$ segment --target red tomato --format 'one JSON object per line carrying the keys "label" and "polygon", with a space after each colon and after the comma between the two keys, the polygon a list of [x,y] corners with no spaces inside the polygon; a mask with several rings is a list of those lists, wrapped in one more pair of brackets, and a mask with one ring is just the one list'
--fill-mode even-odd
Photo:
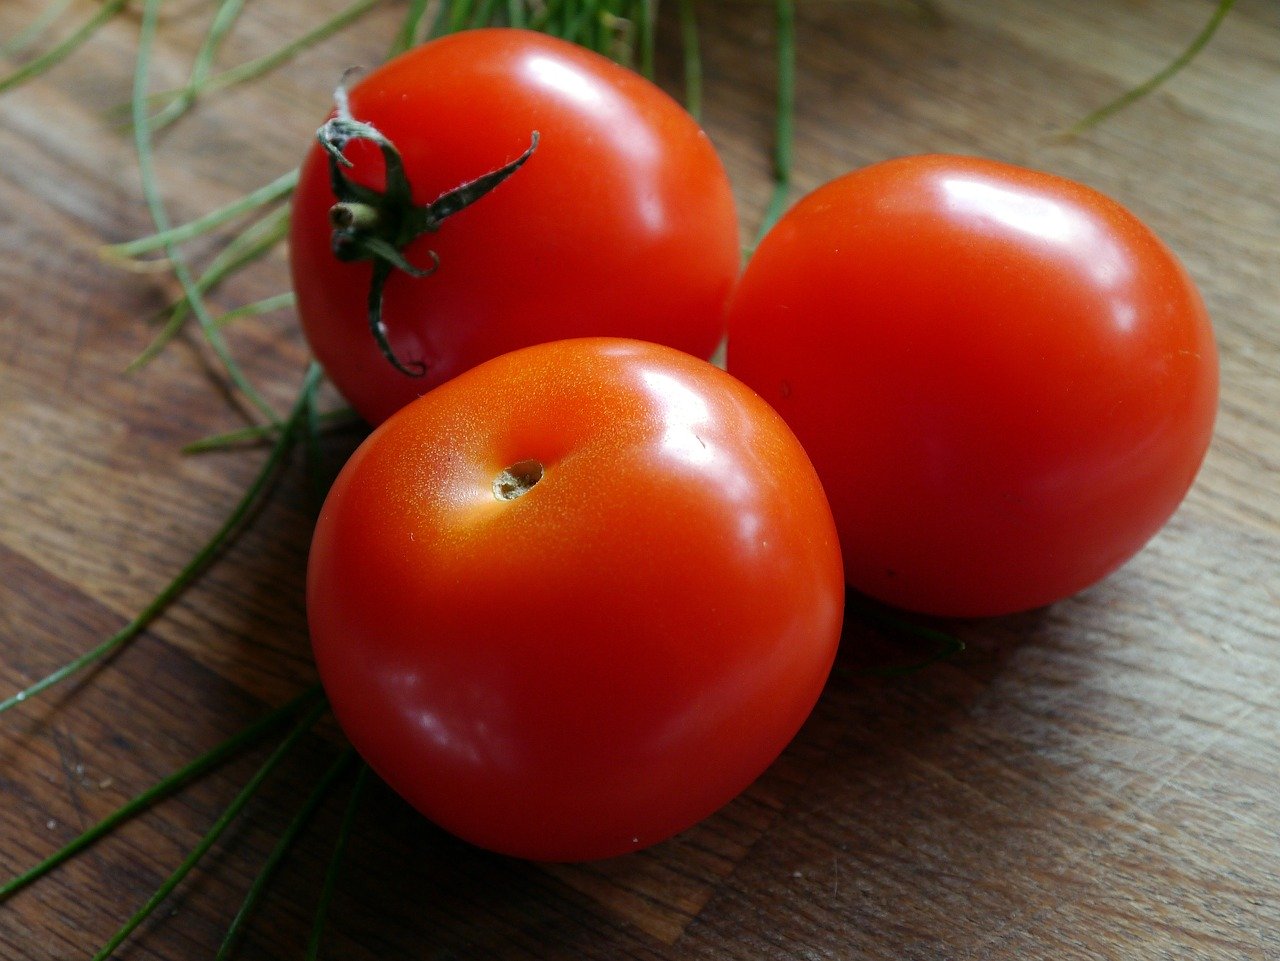
{"label": "red tomato", "polygon": [[[334,256],[329,211],[335,200],[325,153],[316,145],[305,158],[294,202],[290,257],[299,313],[310,346],[338,388],[365,418],[376,424],[411,400],[475,364],[518,347],[566,337],[609,334],[658,342],[707,358],[723,336],[725,305],[739,270],[740,248],[733,200],[726,174],[708,138],[677,103],[647,80],[587,50],[545,35],[520,30],[486,29],[451,35],[415,49],[365,77],[350,93],[351,114],[374,127],[398,147],[416,204],[424,204],[521,156],[536,131],[539,144],[523,167],[482,198],[407,245],[403,255],[420,269],[439,268],[427,278],[392,270],[385,291],[383,314],[393,355],[407,367],[425,368],[425,376],[405,376],[382,355],[370,332],[367,305],[372,270],[369,261],[345,263]],[[384,159],[373,142],[356,140],[344,152],[355,165],[344,174],[362,186],[384,188]]]}
{"label": "red tomato", "polygon": [[843,579],[835,527],[816,474],[794,436],[768,405],[726,373],[678,351],[630,340],[585,339],[536,346],[489,361],[434,390],[387,421],[353,456],[334,485],[318,521],[308,572],[308,612],[316,660],[337,718],[359,752],[394,789],[438,824],[481,846],[530,859],[575,860],[611,856],[656,843],[708,815],[745,788],[780,752],[810,712],[832,664],[842,619]]}
{"label": "red tomato", "polygon": [[837,179],[804,199],[780,221],[756,251],[730,309],[729,370],[768,399],[796,431],[823,479],[840,531],[846,574],[852,587],[898,606],[942,615],[991,615],[1038,607],[1084,589],[1129,559],[1168,519],[1192,483],[1210,439],[1217,398],[1217,357],[1209,320],[1192,282],[1169,250],[1133,214],[1087,187],[1053,176],[981,159],[922,155],[882,163]]}

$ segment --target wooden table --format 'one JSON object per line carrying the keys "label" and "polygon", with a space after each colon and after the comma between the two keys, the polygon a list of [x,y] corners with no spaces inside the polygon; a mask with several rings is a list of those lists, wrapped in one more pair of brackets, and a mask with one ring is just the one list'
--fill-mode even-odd
{"label": "wooden table", "polygon": [[[378,785],[364,795],[329,918],[325,958],[1280,959],[1280,415],[1280,15],[1266,0],[1241,0],[1205,53],[1167,87],[1081,138],[1052,135],[1166,63],[1196,34],[1213,9],[1205,0],[1028,4],[1004,0],[939,1],[936,18],[909,4],[807,0],[800,11],[796,179],[799,190],[876,159],[926,150],[980,153],[1062,173],[1112,194],[1150,223],[1184,259],[1214,315],[1222,354],[1222,405],[1215,443],[1195,489],[1167,529],[1119,573],[1078,597],[1021,617],[952,625],[969,649],[951,661],[896,679],[869,669],[921,657],[921,643],[851,621],[836,676],[796,743],[753,788],[707,822],[643,854],[590,866],[543,867],[481,853],[437,831]],[[181,444],[242,423],[209,381],[207,351],[182,338],[140,373],[121,373],[153,333],[147,321],[176,291],[168,274],[131,274],[99,259],[98,246],[148,232],[131,142],[103,113],[128,98],[138,16],[127,13],[57,69],[0,101],[0,698],[93,646],[131,619],[217,528],[264,460],[261,448],[184,457]],[[301,599],[311,506],[296,463],[230,549],[128,648],[102,667],[0,718],[0,876],[24,869],[140,791],[298,692],[312,680]],[[342,66],[379,61],[404,7],[391,3],[263,81],[210,98],[157,141],[157,174],[175,222],[206,212],[295,166]],[[0,906],[0,956],[8,961],[89,957],[177,865],[265,756],[261,746],[200,780]],[[331,727],[303,742],[201,865],[116,957],[168,959],[210,958],[259,864],[337,748]],[[767,199],[772,95],[772,12],[760,2],[702,3],[707,128],[725,156],[749,235]],[[301,838],[248,927],[238,958],[300,958],[348,790],[344,780]],[[289,311],[238,323],[227,335],[250,376],[279,409],[291,400],[307,355]],[[232,64],[269,51],[340,5],[263,0],[249,5],[223,60]],[[170,3],[155,62],[156,88],[183,81],[212,5]],[[278,251],[210,296],[219,311],[286,290],[285,257]],[[35,19],[41,0],[0,6],[0,38]],[[326,454],[343,458],[360,436],[331,434]],[[226,231],[191,248],[200,263],[227,240]],[[68,17],[87,18],[97,4],[75,0]],[[663,22],[663,50],[674,47],[675,22]]]}

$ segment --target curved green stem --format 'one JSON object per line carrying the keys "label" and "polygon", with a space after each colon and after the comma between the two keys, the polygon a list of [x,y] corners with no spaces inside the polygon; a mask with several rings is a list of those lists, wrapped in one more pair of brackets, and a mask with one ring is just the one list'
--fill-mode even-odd
{"label": "curved green stem", "polygon": [[13,72],[0,78],[0,94],[10,90],[48,70],[69,56],[89,39],[106,23],[125,7],[127,0],[106,0],[95,15],[60,43]]}
{"label": "curved green stem", "polygon": [[1169,80],[1189,64],[1210,41],[1234,5],[1235,0],[1219,0],[1208,22],[1182,53],[1165,67],[1147,80],[1089,114],[1066,131],[1067,135],[1077,135],[1093,127],[1142,98],[1148,95]]}
{"label": "curved green stem", "polygon": [[209,77],[198,89],[198,95],[222,90],[265,74],[291,59],[297,54],[326,39],[362,17],[383,0],[357,0],[324,23],[276,51]]}
{"label": "curved green stem", "polygon": [[388,53],[388,58],[392,58],[407,51],[417,44],[427,10],[429,5],[428,0],[409,0],[408,7]]}
{"label": "curved green stem", "polygon": [[679,8],[682,44],[686,107],[691,116],[700,120],[702,100],[702,67],[700,51],[699,30],[694,0],[679,0]]}
{"label": "curved green stem", "polygon": [[[148,0],[144,6],[139,38],[131,103],[135,146],[145,202],[157,231],[162,233],[170,229],[171,225],[158,189],[152,153],[151,133],[146,113],[146,96],[150,70],[150,59],[154,41],[159,0]],[[166,243],[163,248],[173,267],[173,272],[181,285],[206,339],[219,358],[232,383],[246,400],[263,414],[270,423],[280,419],[248,380],[232,355],[196,287],[187,264],[173,243]]]}
{"label": "curved green stem", "polygon": [[0,886],[0,902],[37,880],[114,830],[123,823],[179,790],[267,734],[320,696],[321,690],[317,684],[283,706],[278,708],[166,777],[116,810],[43,861]]}
{"label": "curved green stem", "polygon": [[353,786],[335,842],[334,849],[325,876],[314,919],[306,954],[307,961],[318,961],[328,909],[332,900],[346,847],[348,843],[360,801],[367,784],[370,768],[363,764]]}
{"label": "curved green stem", "polygon": [[648,79],[654,79],[656,40],[656,14],[657,0],[636,0],[634,6],[637,29],[636,39],[639,55],[639,72]]}
{"label": "curved green stem", "polygon": [[291,445],[305,408],[306,398],[314,390],[321,374],[318,365],[312,364],[306,375],[295,408],[283,426],[276,442],[255,478],[219,529],[165,588],[127,625],[94,648],[0,703],[0,714],[16,706],[113,653],[135,637],[163,611],[197,577],[228,542],[256,505]]}
{"label": "curved green stem", "polygon": [[778,220],[785,211],[791,188],[793,143],[794,139],[795,73],[795,19],[794,0],[776,0],[775,9],[777,40],[777,96],[775,120],[775,140],[773,156],[774,185],[770,201],[753,245],[752,251]]}
{"label": "curved green stem", "polygon": [[[256,442],[275,436],[280,429],[272,425],[253,425],[233,431],[212,435],[192,442],[182,447],[182,452],[187,454],[203,453]],[[316,414],[315,427],[321,434],[331,431],[364,426],[366,425],[350,407]]]}
{"label": "curved green stem", "polygon": [[245,923],[264,893],[274,873],[302,831],[309,824],[333,785],[345,772],[358,757],[353,748],[346,748],[322,776],[308,796],[303,805],[281,835],[255,878],[236,915],[228,927],[214,961],[225,961],[230,957],[232,949]]}
{"label": "curved green stem", "polygon": [[507,25],[521,29],[527,28],[528,24],[528,18],[524,3],[520,0],[506,0],[506,8],[505,15]]}
{"label": "curved green stem", "polygon": [[295,169],[226,205],[187,223],[131,241],[102,247],[99,252],[106,258],[131,259],[138,255],[193,239],[251,210],[287,197],[296,187],[299,171]]}
{"label": "curved green stem", "polygon": [[214,59],[223,41],[242,11],[245,0],[220,0],[211,25],[196,55],[188,82],[165,107],[152,117],[150,122],[153,131],[161,129],[177,119],[193,106],[197,97],[211,73]]}
{"label": "curved green stem", "polygon": [[272,753],[221,814],[209,830],[169,877],[160,885],[144,905],[123,925],[94,956],[93,961],[106,961],[137,927],[142,924],[175,889],[210,849],[274,770],[311,729],[327,706],[323,701],[310,708],[290,733]]}
{"label": "curved green stem", "polygon": [[216,318],[216,323],[220,329],[244,317],[258,316],[291,307],[296,304],[296,297],[293,293],[288,292],[245,304],[225,312]]}
{"label": "curved green stem", "polygon": [[74,0],[55,0],[46,6],[39,16],[26,27],[0,45],[0,55],[11,56],[22,52],[33,43],[67,11]]}
{"label": "curved green stem", "polygon": [[195,312],[206,335],[212,332],[221,338],[220,330],[223,325],[209,316],[203,302],[203,295],[230,274],[265,255],[287,235],[290,212],[289,207],[279,207],[253,223],[221,250],[201,275],[187,286],[184,295],[167,309],[168,318],[164,326],[151,342],[125,369],[130,373],[148,364],[179,333],[188,317]]}

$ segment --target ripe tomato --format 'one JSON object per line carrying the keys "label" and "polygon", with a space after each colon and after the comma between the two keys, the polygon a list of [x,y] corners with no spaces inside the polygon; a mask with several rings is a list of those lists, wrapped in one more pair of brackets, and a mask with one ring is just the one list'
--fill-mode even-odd
{"label": "ripe tomato", "polygon": [[[314,145],[302,166],[291,225],[291,266],[301,322],[312,349],[337,387],[366,419],[377,424],[401,406],[458,373],[500,353],[542,341],[589,335],[623,336],[658,342],[707,358],[723,336],[725,305],[739,270],[740,248],[733,200],[726,174],[708,138],[676,102],[647,80],[587,50],[545,35],[514,29],[484,29],[456,34],[422,45],[370,74],[350,91],[350,115],[374,127],[398,149],[415,204],[423,205],[522,156],[537,133],[537,146],[522,167],[489,193],[407,244],[402,253],[411,265],[436,272],[423,278],[392,269],[386,283],[382,314],[390,349],[401,364],[424,376],[408,376],[390,364],[371,335],[367,304],[374,270],[369,261],[343,262],[336,257],[329,214],[335,199],[326,151]],[[375,143],[357,138],[343,152],[354,165],[341,173],[359,189],[386,186],[384,157]],[[380,221],[398,230],[397,214]]]}
{"label": "ripe tomato", "polygon": [[1170,251],[1134,216],[1096,191],[1060,178],[983,159],[921,155],[882,163],[838,179],[806,197],[780,221],[756,251],[730,309],[728,369],[771,401],[803,442],[823,480],[839,527],[849,584],[905,609],[956,616],[1001,614],[1043,605],[1083,589],[1130,558],[1167,520],[1190,486],[1209,444],[1217,397],[1217,357],[1209,321],[1195,287]]}
{"label": "ripe tomato", "polygon": [[767,404],[720,369],[668,348],[627,340],[585,339],[536,346],[494,359],[437,388],[381,425],[345,466],[324,505],[314,538],[308,574],[308,612],[316,660],[336,716],[358,751],[397,792],[444,828],[488,849],[540,860],[578,860],[616,855],[660,841],[711,813],[747,786],[780,752],[810,712],[832,664],[842,619],[844,586],[835,527],[816,475],[797,440]]}

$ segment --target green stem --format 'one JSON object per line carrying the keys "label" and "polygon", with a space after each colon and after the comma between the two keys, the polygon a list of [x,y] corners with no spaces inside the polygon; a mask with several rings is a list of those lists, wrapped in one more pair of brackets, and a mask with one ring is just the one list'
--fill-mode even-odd
{"label": "green stem", "polygon": [[451,33],[461,31],[466,25],[471,16],[474,4],[472,0],[454,0],[450,4],[450,9],[448,21],[448,31]]}
{"label": "green stem", "polygon": [[101,27],[125,7],[127,0],[106,0],[95,15],[60,43],[15,71],[0,79],[0,93],[3,93],[29,80],[51,68],[69,56],[95,34]]}
{"label": "green stem", "polygon": [[304,716],[224,810],[209,830],[169,877],[160,885],[148,900],[109,940],[94,957],[92,961],[106,961],[134,930],[148,918],[154,911],[176,888],[212,847],[221,835],[234,820],[266,779],[309,731],[327,706],[323,701],[310,708]]}
{"label": "green stem", "polygon": [[775,9],[777,40],[777,96],[775,120],[775,141],[773,155],[774,184],[770,201],[753,245],[754,249],[782,215],[785,210],[791,189],[795,92],[795,19],[794,0],[776,0]]}
{"label": "green stem", "polygon": [[370,768],[363,764],[353,786],[335,842],[334,849],[328,865],[319,899],[306,954],[306,961],[318,961],[328,909],[335,891],[344,853],[351,834],[360,800],[367,784]]}
{"label": "green stem", "polygon": [[656,0],[638,0],[637,25],[638,29],[637,40],[639,51],[639,68],[642,75],[651,80],[654,79],[656,35]]}
{"label": "green stem", "polygon": [[[290,212],[289,207],[280,207],[253,223],[223,248],[186,293],[166,310],[168,318],[164,326],[152,341],[126,368],[127,373],[136,371],[154,359],[180,331],[188,316],[199,307],[203,307],[202,296],[232,273],[264,256],[287,235]],[[223,325],[209,317],[207,325],[202,319],[201,328],[210,328],[221,337],[220,330]]]}
{"label": "green stem", "polygon": [[1089,114],[1067,130],[1067,135],[1077,135],[1093,127],[1157,89],[1188,65],[1210,41],[1234,5],[1235,0],[1220,0],[1208,22],[1185,50],[1165,67],[1146,81]]}
{"label": "green stem", "polygon": [[277,201],[291,194],[297,183],[299,172],[295,169],[226,205],[187,223],[131,241],[102,247],[99,252],[106,258],[127,259],[170,245],[182,243],[201,235],[255,208]]}
{"label": "green stem", "polygon": [[265,716],[166,777],[122,806],[40,863],[0,886],[0,902],[37,880],[114,830],[123,823],[184,787],[268,733],[320,696],[321,689],[315,685],[293,700]]}
{"label": "green stem", "polygon": [[227,961],[242,928],[264,893],[273,875],[299,835],[312,819],[335,782],[349,768],[356,758],[355,750],[346,748],[316,784],[301,808],[281,835],[253,882],[238,911],[228,928],[214,961]]}
{"label": "green stem", "polygon": [[10,57],[22,52],[33,43],[68,10],[74,0],[55,0],[55,2],[49,3],[41,14],[27,26],[0,46],[0,55]]}
{"label": "green stem", "polygon": [[470,26],[473,29],[487,26],[493,22],[496,9],[496,0],[481,0],[472,16]]}
{"label": "green stem", "polygon": [[[253,425],[236,430],[206,437],[187,444],[181,449],[184,454],[203,453],[259,441],[275,436],[281,428],[272,425]],[[356,426],[364,424],[355,412],[348,408],[317,414],[317,428],[322,432]]]}
{"label": "green stem", "polygon": [[567,5],[565,21],[561,24],[558,34],[561,38],[585,47],[598,50],[593,41],[594,10],[592,0],[582,0],[580,8],[575,9],[573,0]]}
{"label": "green stem", "polygon": [[111,654],[135,637],[169,605],[204,569],[226,544],[252,511],[290,446],[304,409],[307,395],[314,390],[320,374],[318,365],[312,364],[307,373],[293,412],[283,426],[275,443],[258,474],[219,529],[167,586],[128,624],[96,647],[0,703],[0,714],[8,710]]}
{"label": "green stem", "polygon": [[700,120],[702,101],[702,68],[700,52],[699,31],[694,0],[679,0],[679,8],[684,68],[686,107],[691,116]]}
{"label": "green stem", "polygon": [[441,0],[434,5],[434,12],[430,18],[425,36],[427,41],[436,39],[450,32],[449,24],[452,8],[459,0]]}
{"label": "green stem", "polygon": [[296,302],[296,297],[292,292],[277,295],[246,304],[223,313],[216,318],[216,322],[219,328],[225,327],[237,320],[250,316],[257,316],[294,306]]}
{"label": "green stem", "polygon": [[167,105],[151,119],[152,131],[158,130],[176,120],[192,106],[210,74],[215,57],[226,35],[230,31],[243,8],[245,0],[220,0],[211,25],[196,56],[188,82]]}
{"label": "green stem", "polygon": [[406,12],[388,53],[388,59],[397,56],[407,51],[416,45],[428,7],[428,0],[410,0]]}
{"label": "green stem", "polygon": [[304,410],[303,428],[306,474],[308,478],[312,513],[318,515],[327,493],[327,486],[324,468],[324,460],[321,442],[322,426],[313,391]]}
{"label": "green stem", "polygon": [[[299,53],[324,40],[358,20],[382,0],[358,0],[311,31],[271,53],[207,77],[194,89],[188,86],[157,92],[148,96],[145,101],[147,106],[170,102],[188,92],[195,97],[217,92],[256,78],[273,70]],[[109,114],[132,113],[131,104],[121,108],[114,108]]]}
{"label": "green stem", "polygon": [[362,17],[382,0],[357,0],[329,20],[290,43],[271,53],[209,77],[201,86],[198,93],[203,94],[222,90],[265,74],[286,62],[297,54],[326,39]]}
{"label": "green stem", "polygon": [[[144,6],[139,38],[131,103],[135,146],[145,202],[157,232],[168,231],[171,225],[159,192],[152,154],[151,133],[146,113],[146,93],[149,77],[151,52],[154,45],[159,0],[148,0]],[[280,419],[248,380],[232,355],[196,289],[187,263],[172,243],[165,243],[164,250],[202,329],[205,338],[218,356],[228,376],[241,395],[262,413],[270,423]]]}

